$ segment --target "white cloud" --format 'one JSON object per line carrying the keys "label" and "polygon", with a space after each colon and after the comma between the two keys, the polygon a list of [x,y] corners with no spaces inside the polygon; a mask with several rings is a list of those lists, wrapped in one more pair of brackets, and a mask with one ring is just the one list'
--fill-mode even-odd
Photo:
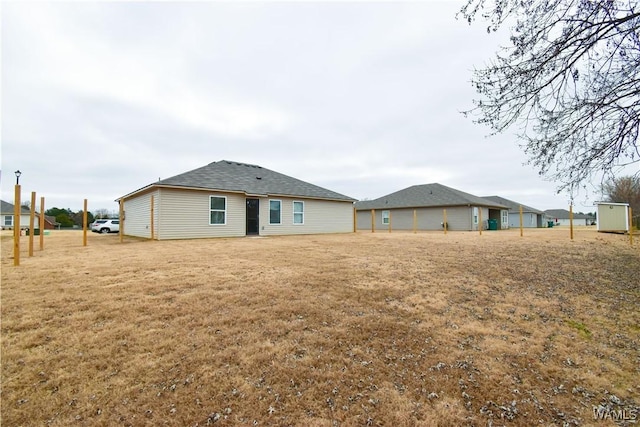
{"label": "white cloud", "polygon": [[[111,203],[114,198],[155,181],[222,159],[256,163],[354,197],[376,197],[415,184],[438,182],[480,195],[503,193],[534,207],[548,208],[562,200],[554,196],[553,184],[544,181],[524,163],[523,154],[509,135],[485,140],[486,130],[465,119],[459,112],[470,107],[473,90],[469,83],[473,65],[481,66],[496,48],[496,38],[487,36],[481,27],[471,27],[453,18],[460,2],[425,2],[148,2],[48,2],[3,4],[2,95],[2,166],[5,171],[23,169],[25,191],[35,190],[52,198],[51,203],[78,209],[83,198],[94,203]],[[2,181],[2,195],[11,194],[12,179]]]}

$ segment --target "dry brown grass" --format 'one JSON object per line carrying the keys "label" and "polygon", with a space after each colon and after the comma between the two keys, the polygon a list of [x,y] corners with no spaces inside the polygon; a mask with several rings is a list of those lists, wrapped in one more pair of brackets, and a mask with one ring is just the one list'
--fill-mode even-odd
{"label": "dry brown grass", "polygon": [[46,238],[46,250],[29,259],[24,238],[21,267],[13,267],[11,236],[2,236],[2,404],[2,425],[273,425],[344,426],[367,425],[402,426],[499,425],[612,425],[593,419],[593,405],[624,410],[628,418],[638,417],[640,386],[640,245],[630,246],[626,237],[578,229],[572,242],[566,229],[543,230],[509,231],[474,233],[362,233],[343,235],[149,242],[127,238],[121,245],[117,236],[91,235],[85,248],[79,232],[54,232]]}

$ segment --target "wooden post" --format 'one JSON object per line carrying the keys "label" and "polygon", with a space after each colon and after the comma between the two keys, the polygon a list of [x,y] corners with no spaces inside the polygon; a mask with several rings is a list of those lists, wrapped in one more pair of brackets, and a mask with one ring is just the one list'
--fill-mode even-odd
{"label": "wooden post", "polygon": [[391,233],[392,229],[392,212],[393,211],[389,210],[389,217],[388,232]]}
{"label": "wooden post", "polygon": [[482,229],[483,225],[482,218],[482,208],[480,207],[478,207],[479,211],[479,235],[482,235]]}
{"label": "wooden post", "polygon": [[413,211],[413,233],[415,234],[417,231],[417,212],[415,208]]}
{"label": "wooden post", "polygon": [[119,204],[119,238],[121,244],[123,242],[124,230],[124,199],[120,199]]}
{"label": "wooden post", "polygon": [[573,206],[571,203],[569,211],[570,230],[570,238],[572,241],[574,237],[573,220]]}
{"label": "wooden post", "polygon": [[40,237],[40,243],[39,241],[40,250],[43,250],[44,246],[44,240],[45,218],[45,212],[44,208],[45,204],[45,198],[41,196],[40,203]]}
{"label": "wooden post", "polygon": [[630,244],[633,245],[633,224],[632,209],[629,205],[628,212],[628,222],[629,222],[628,226],[629,228]]}
{"label": "wooden post", "polygon": [[87,214],[88,200],[84,198],[83,222],[83,246],[87,246],[87,220],[88,216]]}
{"label": "wooden post", "polygon": [[374,233],[375,231],[375,209],[372,209],[371,212],[371,232]]}
{"label": "wooden post", "polygon": [[[154,195],[151,195],[151,199],[150,214],[151,218],[149,219],[151,220],[150,225],[151,240],[154,240]],[[354,227],[354,233],[355,231],[355,225]],[[355,208],[354,211],[355,213]]]}
{"label": "wooden post", "polygon": [[20,204],[21,188],[19,184],[15,184],[14,205],[14,216],[13,220],[14,232],[14,266],[20,266],[20,220],[21,208]]}
{"label": "wooden post", "polygon": [[447,222],[447,216],[446,209],[443,209],[443,217],[444,221],[443,222],[444,234],[447,234],[448,225]]}
{"label": "wooden post", "polygon": [[[353,232],[355,233],[357,230],[357,212],[355,206],[353,209]],[[153,196],[151,196],[152,198],[152,205],[153,203]],[[153,211],[153,208],[152,209]]]}
{"label": "wooden post", "polygon": [[521,204],[519,207],[519,213],[520,231],[520,236],[523,237],[523,208]]}
{"label": "wooden post", "polygon": [[35,211],[36,193],[32,191],[31,196],[31,208],[30,212],[29,233],[29,241],[28,250],[29,258],[33,256],[34,235],[35,229]]}

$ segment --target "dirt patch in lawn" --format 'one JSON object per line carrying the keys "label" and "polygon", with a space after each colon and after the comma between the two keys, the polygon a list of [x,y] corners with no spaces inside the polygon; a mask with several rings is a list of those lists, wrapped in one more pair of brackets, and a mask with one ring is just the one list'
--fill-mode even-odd
{"label": "dirt patch in lawn", "polygon": [[640,245],[630,246],[628,237],[578,229],[572,241],[566,228],[520,231],[425,233],[362,233],[342,235],[164,241],[149,241],[92,234],[83,248],[81,232],[53,232],[45,238],[45,249],[27,257],[27,237],[22,239],[21,266],[13,267],[11,235],[2,235],[2,386],[1,405],[2,425],[300,425],[317,426],[584,425],[631,424],[640,417]]}

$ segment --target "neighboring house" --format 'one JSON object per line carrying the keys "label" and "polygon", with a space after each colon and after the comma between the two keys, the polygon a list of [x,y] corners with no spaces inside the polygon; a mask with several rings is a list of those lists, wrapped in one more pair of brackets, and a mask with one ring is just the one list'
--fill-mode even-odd
{"label": "neighboring house", "polygon": [[46,215],[44,217],[44,229],[59,229],[61,224],[57,222],[55,217]]}
{"label": "neighboring house", "polygon": [[522,205],[522,227],[527,228],[537,228],[546,227],[545,216],[544,212],[508,199],[497,196],[489,196],[484,198],[508,207],[509,208],[508,215],[508,224],[510,228],[520,228],[520,208]]}
{"label": "neighboring house", "polygon": [[259,166],[231,161],[222,160],[145,186],[116,200],[121,203],[124,213],[121,226],[125,235],[163,240],[258,235],[264,236],[277,235],[353,232],[353,203],[355,199]]}
{"label": "neighboring house", "polygon": [[[14,205],[10,203],[0,200],[0,220],[2,229],[13,229],[14,223]],[[21,229],[25,229],[29,228],[30,222],[30,209],[21,205],[20,226]],[[45,215],[45,229],[55,229],[58,224],[53,217]],[[39,230],[40,222],[40,214],[36,212],[35,215],[34,228]]]}
{"label": "neighboring house", "polygon": [[[549,221],[553,221],[556,226],[570,225],[570,213],[568,210],[560,209],[553,209],[551,210],[545,210],[544,212],[546,216]],[[588,216],[583,214],[579,214],[573,213],[573,226],[583,226],[590,225],[592,219]]]}
{"label": "neighboring house", "polygon": [[[0,201],[0,211],[1,223],[2,229],[13,229],[15,223],[14,218],[15,210],[14,212],[15,205],[4,201]],[[20,223],[20,228],[26,228],[29,226],[30,216],[30,210],[23,206],[21,206]]]}
{"label": "neighboring house", "polygon": [[414,226],[414,217],[417,230],[442,230],[444,220],[444,212],[446,208],[447,228],[451,230],[478,230],[482,218],[482,229],[488,229],[490,221],[495,224],[497,229],[503,229],[508,228],[508,207],[496,202],[451,188],[438,183],[415,185],[373,200],[356,202],[357,220],[357,229],[362,230],[371,229],[372,217],[371,211],[374,210],[375,229],[386,229],[391,225],[392,230],[412,230]]}

